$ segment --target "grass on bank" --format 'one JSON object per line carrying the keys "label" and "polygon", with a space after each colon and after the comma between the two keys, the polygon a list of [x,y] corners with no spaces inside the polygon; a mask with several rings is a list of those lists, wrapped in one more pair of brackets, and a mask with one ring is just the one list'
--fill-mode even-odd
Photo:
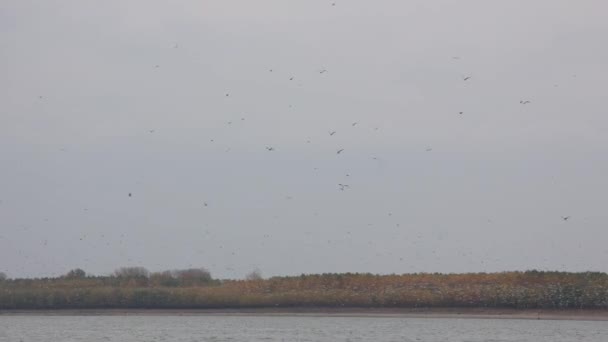
{"label": "grass on bank", "polygon": [[245,280],[215,280],[205,269],[196,269],[151,273],[142,268],[122,268],[110,276],[87,276],[83,270],[74,270],[62,277],[29,279],[0,279],[0,310],[21,309],[110,309],[131,308],[180,309],[294,307],[411,308],[442,308],[455,307],[573,309],[608,309],[608,274],[595,272],[578,273],[534,271],[493,273],[380,275],[347,273],[341,274],[317,274],[263,279],[253,276]]}

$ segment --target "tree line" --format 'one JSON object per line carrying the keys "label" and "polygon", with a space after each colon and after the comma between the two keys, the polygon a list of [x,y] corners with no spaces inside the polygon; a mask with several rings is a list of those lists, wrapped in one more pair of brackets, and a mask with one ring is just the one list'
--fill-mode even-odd
{"label": "tree line", "polygon": [[352,273],[332,274],[315,274],[264,279],[258,271],[242,280],[223,280],[213,279],[208,271],[203,268],[157,272],[150,272],[141,267],[118,268],[111,276],[100,276],[88,275],[81,269],[72,270],[61,277],[30,279],[0,279],[0,309],[48,309],[161,308],[184,309],[283,307],[396,307],[411,308],[456,307],[571,309],[597,309],[608,310],[608,274],[596,272],[575,273],[534,271],[518,272],[453,274],[425,273],[394,275],[383,275]]}
{"label": "tree line", "polygon": [[198,286],[209,286],[219,284],[219,281],[212,278],[211,274],[206,268],[194,268],[164,271],[160,272],[149,272],[145,267],[122,267],[115,270],[111,275],[105,276],[97,276],[88,274],[83,270],[79,268],[73,269],[61,276],[57,277],[35,278],[9,279],[4,273],[0,274],[0,288],[21,287],[19,288],[38,287],[48,288],[55,287],[63,288],[118,287],[175,287]]}

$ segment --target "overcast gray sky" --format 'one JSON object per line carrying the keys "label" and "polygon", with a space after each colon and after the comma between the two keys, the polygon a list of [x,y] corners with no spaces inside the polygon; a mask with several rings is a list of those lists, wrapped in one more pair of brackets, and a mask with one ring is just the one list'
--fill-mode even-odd
{"label": "overcast gray sky", "polygon": [[140,265],[155,270],[205,266],[217,277],[240,277],[257,266],[265,276],[323,272],[468,272],[536,269],[608,271],[608,133],[608,88],[608,4],[604,1],[539,0],[383,1],[343,0],[261,1],[47,1],[3,0],[0,4],[0,268],[11,277],[58,275],[78,266],[94,274],[108,274],[118,267]]}

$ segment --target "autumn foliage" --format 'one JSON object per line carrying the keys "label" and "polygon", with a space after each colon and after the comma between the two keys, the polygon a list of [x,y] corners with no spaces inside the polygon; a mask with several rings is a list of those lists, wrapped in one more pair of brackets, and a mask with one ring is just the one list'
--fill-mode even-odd
{"label": "autumn foliage", "polygon": [[391,307],[418,308],[443,307],[528,308],[560,309],[579,308],[608,310],[608,273],[576,273],[531,271],[523,272],[453,274],[406,274],[402,275],[344,274],[325,274],[270,278],[250,277],[246,280],[214,280],[205,269],[195,269],[150,273],[143,269],[120,269],[111,276],[86,276],[78,270],[57,278],[23,279],[10,279],[0,280],[0,309],[36,309],[171,308],[176,309],[294,307]]}

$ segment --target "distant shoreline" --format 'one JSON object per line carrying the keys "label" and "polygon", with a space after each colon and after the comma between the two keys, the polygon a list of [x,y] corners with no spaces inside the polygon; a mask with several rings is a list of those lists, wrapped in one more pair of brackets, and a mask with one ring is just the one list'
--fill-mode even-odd
{"label": "distant shoreline", "polygon": [[76,310],[72,309],[60,310],[0,310],[0,316],[264,316],[287,317],[340,317],[417,318],[452,318],[475,319],[509,319],[532,320],[570,320],[593,321],[608,321],[608,310],[579,310],[575,309],[561,310],[513,309],[461,308],[435,308],[423,309],[401,308],[267,308],[245,309],[90,309]]}
{"label": "distant shoreline", "polygon": [[598,319],[607,320],[608,274],[596,272],[573,273],[528,271],[518,272],[452,274],[425,274],[380,275],[351,273],[337,274],[315,274],[264,279],[230,280],[213,280],[209,274],[196,278],[196,271],[186,270],[174,277],[171,273],[150,274],[136,268],[137,272],[110,276],[88,276],[81,270],[70,271],[70,276],[34,279],[7,279],[0,281],[0,312],[30,312],[34,314],[98,314],[111,315],[143,314],[254,315],[383,316],[501,318],[534,319]]}

